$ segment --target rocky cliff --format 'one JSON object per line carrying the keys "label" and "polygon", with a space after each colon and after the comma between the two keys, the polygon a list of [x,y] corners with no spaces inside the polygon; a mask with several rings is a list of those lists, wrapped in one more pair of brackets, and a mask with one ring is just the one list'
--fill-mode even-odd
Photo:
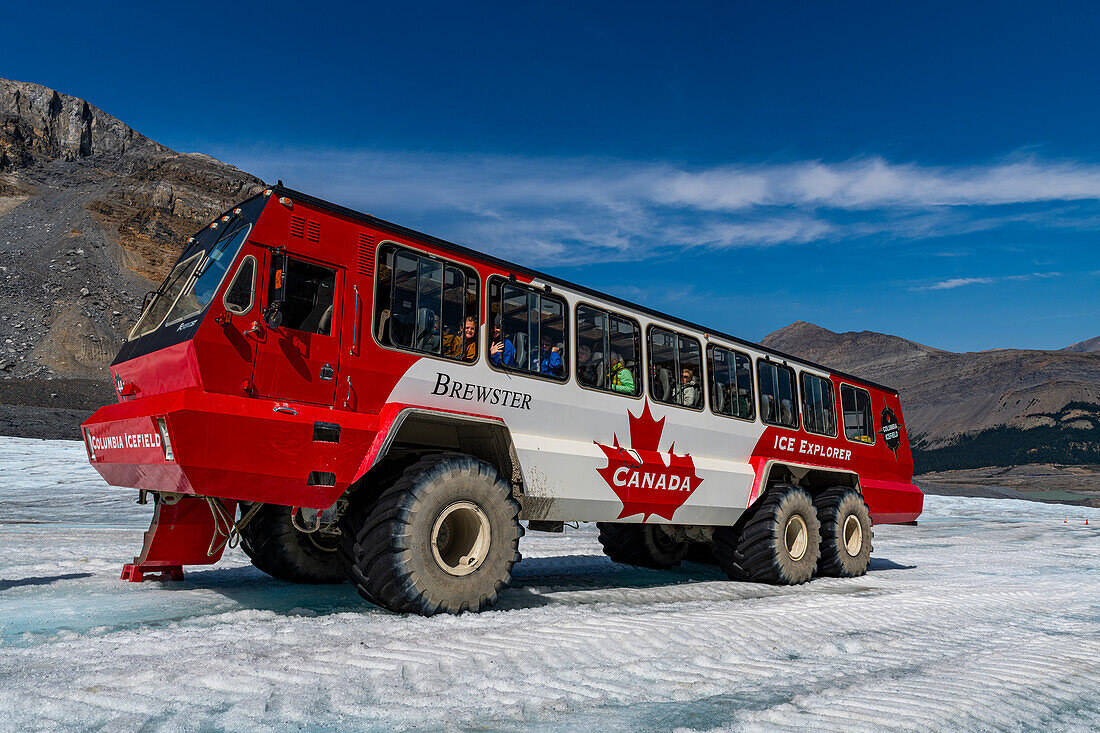
{"label": "rocky cliff", "polygon": [[69,376],[102,378],[147,290],[154,289],[178,254],[185,239],[232,204],[262,189],[262,181],[208,156],[176,152],[153,141],[85,101],[38,85],[0,79],[0,375],[10,378]]}
{"label": "rocky cliff", "polygon": [[939,350],[897,337],[868,331],[836,333],[809,323],[797,322],[770,334],[761,343],[899,389],[911,441],[924,468],[956,468],[1049,461],[1065,463],[1100,462],[1100,352],[1079,351],[1001,350],[960,353]]}

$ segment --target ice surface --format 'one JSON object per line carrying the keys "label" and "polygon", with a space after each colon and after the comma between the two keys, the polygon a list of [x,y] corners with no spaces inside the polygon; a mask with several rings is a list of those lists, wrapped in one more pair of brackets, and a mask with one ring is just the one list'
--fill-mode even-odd
{"label": "ice surface", "polygon": [[81,443],[0,438],[0,729],[198,730],[333,729],[625,730],[714,729],[1099,729],[1100,713],[1100,510],[1029,502],[928,496],[920,527],[876,526],[871,573],[859,579],[820,579],[799,588],[779,588],[727,581],[715,568],[687,563],[673,572],[646,571],[614,564],[601,555],[592,525],[558,535],[529,533],[513,586],[492,613],[429,618],[394,616],[362,602],[350,586],[307,587],[278,582],[253,569],[238,549],[213,568],[188,568],[186,582],[129,584],[118,579],[121,566],[138,551],[152,508],[133,504],[134,492],[107,487],[89,466]]}

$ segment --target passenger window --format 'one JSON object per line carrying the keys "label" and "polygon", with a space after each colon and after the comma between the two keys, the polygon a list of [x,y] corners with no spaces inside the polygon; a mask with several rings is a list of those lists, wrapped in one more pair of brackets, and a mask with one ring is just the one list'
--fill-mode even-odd
{"label": "passenger window", "polygon": [[800,424],[794,391],[794,374],[792,369],[764,360],[758,360],[757,365],[761,420],[767,424],[797,429]]}
{"label": "passenger window", "polygon": [[716,414],[750,420],[754,419],[755,413],[752,396],[751,369],[751,360],[746,354],[711,345],[708,349],[708,357],[710,372],[710,399],[712,411]]}
{"label": "passenger window", "polygon": [[649,360],[651,372],[651,395],[654,401],[696,409],[702,409],[703,401],[702,383],[700,379],[701,369],[701,346],[697,340],[659,327],[651,327],[649,334]]}
{"label": "passenger window", "polygon": [[845,436],[850,440],[867,444],[873,444],[875,434],[870,394],[865,390],[842,384],[841,389],[841,399],[844,418],[844,426]]}
{"label": "passenger window", "polygon": [[640,327],[636,322],[602,310],[583,305],[577,307],[577,377],[580,383],[586,387],[638,397],[641,392],[640,373],[638,369],[641,357]]}
{"label": "passenger window", "polygon": [[[280,308],[282,315],[282,327],[322,335],[330,335],[332,328],[336,270],[289,257],[287,263],[285,298]],[[268,303],[273,300],[276,289],[276,266],[273,262],[269,284]]]}
{"label": "passenger window", "polygon": [[801,376],[802,402],[802,417],[804,429],[808,432],[836,438],[835,407],[833,388],[831,381],[814,375],[803,372]]}
{"label": "passenger window", "polygon": [[473,270],[388,245],[383,248],[379,263],[375,302],[375,330],[380,343],[457,360],[474,361],[477,355],[478,307],[478,278]]}
{"label": "passenger window", "polygon": [[566,358],[565,301],[558,297],[514,283],[495,279],[489,283],[490,313],[490,325],[487,336],[490,363],[494,366],[564,381],[567,377],[565,362]]}
{"label": "passenger window", "polygon": [[228,311],[235,314],[242,315],[251,310],[254,300],[256,259],[249,254],[242,261],[223,298],[223,303]]}

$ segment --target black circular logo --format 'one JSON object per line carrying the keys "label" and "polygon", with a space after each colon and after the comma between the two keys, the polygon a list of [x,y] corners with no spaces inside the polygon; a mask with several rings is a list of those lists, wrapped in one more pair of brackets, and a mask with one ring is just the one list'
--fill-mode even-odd
{"label": "black circular logo", "polygon": [[880,417],[880,432],[887,446],[894,453],[896,458],[897,450],[901,443],[900,432],[900,425],[895,413],[890,407],[884,407]]}

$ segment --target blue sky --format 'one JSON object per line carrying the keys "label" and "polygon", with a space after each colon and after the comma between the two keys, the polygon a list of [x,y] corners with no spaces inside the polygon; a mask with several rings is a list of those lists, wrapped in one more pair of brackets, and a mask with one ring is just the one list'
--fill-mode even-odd
{"label": "blue sky", "polygon": [[837,330],[875,330],[958,351],[1003,347],[1057,348],[1100,334],[1100,6],[1088,3],[520,3],[290,4],[273,1],[229,10],[218,4],[50,4],[8,0],[0,76],[39,83],[85,98],[150,137],[178,150],[210,153],[254,174],[590,285],[754,340],[797,319]]}

